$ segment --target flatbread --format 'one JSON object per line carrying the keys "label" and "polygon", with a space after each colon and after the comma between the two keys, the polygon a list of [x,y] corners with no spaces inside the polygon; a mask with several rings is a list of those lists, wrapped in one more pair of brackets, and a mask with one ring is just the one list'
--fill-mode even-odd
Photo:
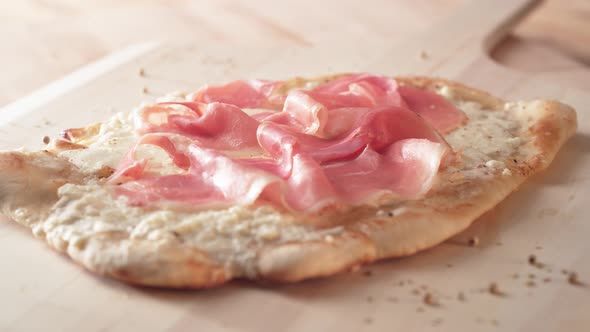
{"label": "flatbread", "polygon": [[[235,278],[289,282],[330,275],[381,259],[410,255],[435,245],[464,230],[478,217],[496,205],[519,186],[525,179],[547,167],[563,144],[576,131],[576,112],[567,105],[548,100],[508,103],[483,92],[446,80],[418,77],[397,78],[399,83],[433,91],[442,95],[464,111],[470,119],[465,125],[444,137],[461,157],[461,163],[453,164],[439,171],[437,182],[423,200],[385,202],[378,207],[362,206],[345,213],[328,214],[331,226],[322,228],[299,222],[296,216],[269,206],[235,207],[227,209],[196,212],[190,210],[131,207],[109,194],[102,185],[121,155],[115,152],[132,143],[132,124],[123,113],[103,123],[65,131],[63,139],[54,140],[47,150],[32,152],[23,150],[0,152],[0,204],[3,212],[19,223],[32,229],[35,236],[46,240],[51,247],[66,253],[75,261],[91,271],[135,284],[179,288],[201,288],[217,286]],[[340,76],[330,76],[310,80],[298,78],[289,81],[284,90],[330,81]]]}

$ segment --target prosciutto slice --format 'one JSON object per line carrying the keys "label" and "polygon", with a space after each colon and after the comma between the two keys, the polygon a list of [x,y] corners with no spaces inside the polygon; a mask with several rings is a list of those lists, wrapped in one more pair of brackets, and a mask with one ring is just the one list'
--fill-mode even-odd
{"label": "prosciutto slice", "polygon": [[[447,132],[460,125],[466,119],[463,113],[438,95],[409,87],[400,87],[393,79],[367,74],[359,74],[341,78],[308,91],[292,90],[283,98],[273,96],[282,82],[258,81],[237,81],[221,86],[203,88],[196,93],[192,101],[181,103],[165,103],[146,109],[138,114],[139,131],[144,135],[122,160],[110,183],[117,185],[117,193],[127,197],[130,204],[147,205],[165,201],[175,201],[198,207],[249,205],[261,200],[301,213],[313,213],[332,206],[343,205],[373,204],[383,198],[413,199],[424,196],[430,189],[439,169],[452,154],[449,146],[437,130]],[[144,143],[161,148],[181,172],[174,174],[159,174],[149,170],[155,161],[138,158],[136,151]],[[250,116],[243,108],[261,108],[268,109]],[[234,153],[248,149],[258,151],[248,155]],[[280,98],[282,111],[272,110]]]}
{"label": "prosciutto slice", "polygon": [[282,97],[273,97],[273,94],[282,86],[283,82],[279,81],[255,80],[237,80],[224,85],[212,86],[205,86],[193,94],[192,101],[203,103],[209,103],[218,102],[233,105],[242,108],[281,108]]}
{"label": "prosciutto slice", "polygon": [[[221,150],[236,150],[257,147],[256,130],[260,121],[250,116],[234,105],[218,103],[202,104],[194,102],[192,103],[164,103],[157,105],[141,114],[144,125],[141,126],[143,133],[149,133],[162,132],[179,134],[193,139],[206,146]],[[180,114],[166,108],[173,105],[181,105],[189,108],[192,112]],[[150,121],[149,117],[156,113],[163,113],[158,122]]]}
{"label": "prosciutto slice", "polygon": [[424,118],[438,131],[442,134],[450,132],[467,121],[467,115],[441,96],[435,93],[412,87],[406,86],[400,86],[399,92],[407,106],[413,111],[417,113]]}

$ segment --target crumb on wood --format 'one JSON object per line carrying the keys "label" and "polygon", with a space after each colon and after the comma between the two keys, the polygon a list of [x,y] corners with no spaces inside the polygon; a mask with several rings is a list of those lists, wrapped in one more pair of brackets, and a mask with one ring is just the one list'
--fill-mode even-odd
{"label": "crumb on wood", "polygon": [[145,77],[145,69],[143,68],[139,68],[139,69],[138,73],[140,77]]}
{"label": "crumb on wood", "polygon": [[544,284],[545,283],[547,283],[551,282],[551,278],[547,277],[543,279]]}
{"label": "crumb on wood", "polygon": [[373,318],[371,317],[366,317],[364,320],[365,323],[368,324],[372,324],[373,322]]}
{"label": "crumb on wood", "polygon": [[453,264],[447,263],[446,266],[448,268],[452,268],[453,266]]}
{"label": "crumb on wood", "polygon": [[472,247],[474,247],[478,245],[479,243],[479,238],[476,236],[472,237],[468,240],[468,245]]}
{"label": "crumb on wood", "polygon": [[423,298],[423,303],[429,306],[434,307],[439,307],[440,305],[440,303],[435,297],[432,293],[426,293]]}
{"label": "crumb on wood", "polygon": [[493,282],[489,285],[488,290],[488,292],[493,295],[498,296],[505,296],[505,294],[500,288],[497,283]]}
{"label": "crumb on wood", "polygon": [[374,301],[374,300],[373,296],[370,296],[370,295],[366,297],[366,301],[369,303],[375,302]]}
{"label": "crumb on wood", "polygon": [[585,284],[579,280],[578,276],[576,272],[570,272],[568,276],[568,283],[572,285],[579,286],[584,286]]}
{"label": "crumb on wood", "polygon": [[421,50],[419,54],[420,58],[420,59],[425,60],[427,60],[429,58],[429,54],[424,50]]}
{"label": "crumb on wood", "polygon": [[535,287],[536,285],[536,284],[533,280],[529,280],[526,282],[526,286],[529,287]]}
{"label": "crumb on wood", "polygon": [[533,266],[539,268],[543,268],[545,265],[543,263],[539,262],[537,257],[533,254],[530,254],[528,258],[528,263]]}
{"label": "crumb on wood", "polygon": [[411,293],[415,295],[420,295],[421,293],[419,289],[413,289]]}
{"label": "crumb on wood", "polygon": [[459,292],[457,296],[457,299],[462,302],[465,302],[466,301],[466,297],[464,293],[463,292]]}
{"label": "crumb on wood", "polygon": [[372,270],[365,270],[362,272],[363,276],[367,277],[371,277],[373,274]]}
{"label": "crumb on wood", "polygon": [[534,265],[538,264],[537,259],[535,255],[530,255],[528,258],[528,260],[529,264]]}

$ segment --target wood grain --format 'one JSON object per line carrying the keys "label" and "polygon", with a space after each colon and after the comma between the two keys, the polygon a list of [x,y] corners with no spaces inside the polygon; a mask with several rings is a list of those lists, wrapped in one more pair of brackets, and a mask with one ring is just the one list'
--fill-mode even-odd
{"label": "wood grain", "polygon": [[[341,39],[350,39],[350,35],[361,35],[365,38],[380,38],[388,43],[399,41],[407,34],[427,27],[454,10],[463,0],[427,0],[415,1],[391,0],[350,1],[279,1],[259,0],[248,2],[233,0],[207,1],[148,1],[126,0],[120,1],[24,0],[0,2],[0,43],[4,46],[0,56],[0,71],[4,74],[0,84],[0,105],[10,102],[73,70],[127,45],[148,40],[194,42],[201,45],[216,44],[250,43],[263,40],[267,43],[282,43],[286,45],[309,46]],[[516,29],[520,54],[527,54],[531,50],[526,46],[531,42],[553,46],[560,51],[586,63],[590,62],[590,2],[585,0],[548,0]],[[496,55],[498,61],[510,64],[511,58],[505,51]]]}

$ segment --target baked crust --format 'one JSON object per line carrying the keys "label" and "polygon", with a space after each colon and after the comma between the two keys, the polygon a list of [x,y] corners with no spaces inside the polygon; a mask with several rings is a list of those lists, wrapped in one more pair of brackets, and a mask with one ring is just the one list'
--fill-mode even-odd
{"label": "baked crust", "polygon": [[[460,168],[447,168],[439,173],[440,183],[422,200],[384,204],[383,210],[372,210],[373,214],[359,213],[360,218],[342,225],[338,231],[328,236],[303,237],[297,240],[264,242],[251,249],[252,258],[238,265],[232,255],[218,255],[210,250],[173,237],[160,240],[133,237],[126,231],[87,231],[83,238],[68,235],[67,227],[74,227],[84,221],[83,217],[69,221],[62,232],[50,233],[44,231],[46,224],[52,222],[50,215],[59,209],[58,188],[64,183],[100,183],[112,170],[102,168],[93,175],[75,171],[77,167],[59,154],[64,151],[87,148],[83,143],[100,134],[100,124],[63,131],[65,140],[53,145],[49,152],[0,152],[0,167],[4,176],[0,178],[0,202],[3,212],[22,224],[33,229],[35,235],[45,239],[52,247],[67,254],[76,262],[92,271],[135,284],[179,288],[202,288],[216,286],[235,278],[289,282],[330,275],[381,259],[410,255],[439,243],[467,228],[475,219],[496,205],[519,186],[529,176],[547,167],[565,141],[576,132],[576,112],[568,106],[555,101],[534,101],[512,105],[481,91],[451,81],[421,77],[399,77],[399,83],[439,92],[441,88],[450,89],[454,100],[478,103],[486,109],[480,112],[513,112],[513,121],[518,122],[518,131],[514,134],[525,139],[527,143],[497,161],[507,165],[503,172],[490,172],[489,176],[465,179]],[[15,184],[14,179],[26,179],[31,172],[43,175],[47,184],[41,199],[34,202],[22,200],[23,192],[39,191],[26,181]],[[336,75],[307,80],[299,78],[289,81],[289,89],[316,82],[325,82],[341,76]],[[310,234],[325,231],[321,229],[307,229]],[[350,219],[351,216],[333,215],[332,218]],[[519,153],[518,159],[512,157],[515,152]]]}

